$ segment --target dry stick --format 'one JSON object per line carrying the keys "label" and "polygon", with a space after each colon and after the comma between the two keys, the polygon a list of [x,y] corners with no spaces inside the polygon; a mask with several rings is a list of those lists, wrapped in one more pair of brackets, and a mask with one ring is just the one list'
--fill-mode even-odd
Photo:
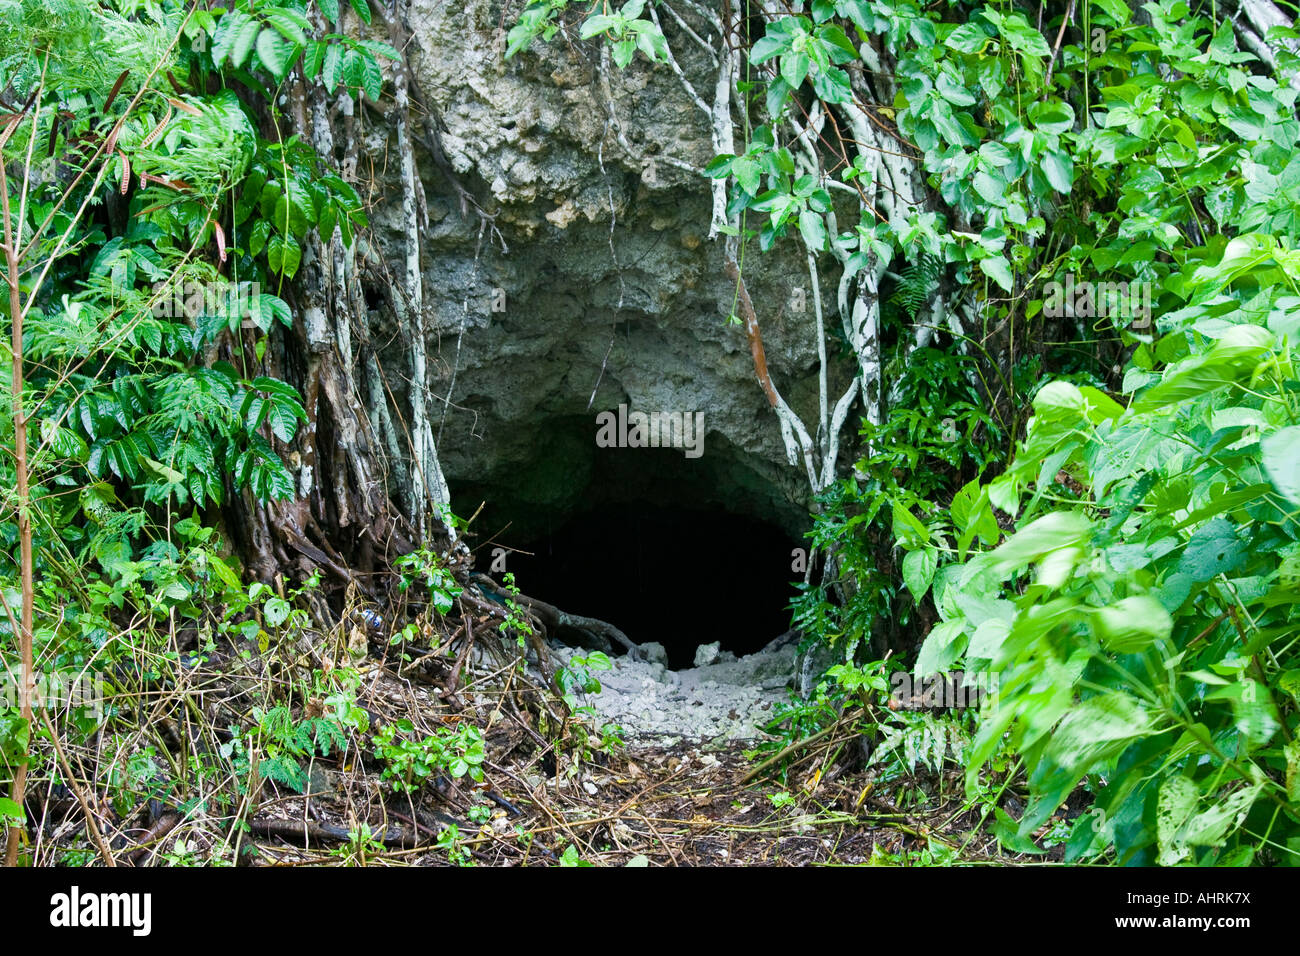
{"label": "dry stick", "polygon": [[650,820],[648,817],[641,813],[635,815],[640,818],[650,830],[653,835],[668,852],[672,860],[675,865],[681,865],[681,860],[678,854],[669,841],[665,840],[663,836]]}
{"label": "dry stick", "polygon": [[[614,812],[597,817],[557,824],[553,826],[532,828],[529,832],[534,834],[559,830],[563,830],[573,836],[569,826],[587,826],[618,821],[647,794],[664,786],[683,773],[684,769],[680,768],[669,776],[647,786],[620,805]],[[539,803],[535,804],[554,820],[555,818],[546,807]],[[649,823],[644,814],[637,812],[636,816]]]}
{"label": "dry stick", "polygon": [[70,788],[81,807],[90,833],[107,867],[116,867],[116,863],[107,846],[99,829],[89,803],[74,776],[55,728],[50,720],[48,713],[42,710],[41,715],[48,730],[60,765],[63,770],[68,787]]}
{"label": "dry stick", "polygon": [[[20,275],[8,189],[8,180],[4,162],[0,157],[0,202],[2,209],[12,334],[11,354],[12,376],[11,395],[14,426],[17,512],[20,545],[21,585],[21,624],[19,632],[21,670],[20,713],[29,728],[32,722],[34,582],[26,432],[27,422],[23,408],[23,317],[19,282]],[[23,807],[30,750],[30,734],[15,771],[9,796],[19,808]],[[9,827],[5,866],[16,867],[19,847],[24,832],[21,824]],[[7,141],[19,122],[14,120],[0,140],[0,149]]]}
{"label": "dry stick", "polygon": [[747,784],[760,775],[769,768],[790,754],[809,745],[826,736],[838,728],[839,721],[806,738],[792,743],[748,772],[739,782],[742,786]]}
{"label": "dry stick", "polygon": [[[503,767],[499,767],[489,762],[489,766],[506,775],[522,787],[528,794],[532,802],[533,807],[539,810],[552,821],[552,826],[541,828],[530,828],[529,833],[547,832],[551,830],[562,831],[567,834],[571,842],[576,843],[577,839],[568,822],[562,820],[554,813],[550,805],[538,798],[537,792],[515,773]],[[553,749],[554,745],[547,743],[547,749]],[[544,785],[540,792],[545,793]],[[579,824],[587,821],[574,821]],[[544,852],[551,853],[543,847]]]}
{"label": "dry stick", "polygon": [[1052,54],[1047,67],[1044,84],[1044,90],[1049,89],[1054,69],[1055,61],[1061,49],[1064,33],[1067,25],[1074,15],[1076,0],[1070,0],[1067,10],[1059,28]]}
{"label": "dry stick", "polygon": [[470,615],[466,615],[462,604],[462,619],[464,623],[466,632],[466,639],[464,645],[453,666],[446,690],[449,696],[455,696],[458,689],[461,669],[475,641],[475,637],[472,629]]}

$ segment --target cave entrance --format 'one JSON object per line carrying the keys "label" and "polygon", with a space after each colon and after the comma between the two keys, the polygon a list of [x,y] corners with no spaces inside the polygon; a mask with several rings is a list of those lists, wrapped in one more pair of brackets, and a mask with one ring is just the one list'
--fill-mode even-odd
{"label": "cave entrance", "polygon": [[762,649],[789,628],[788,603],[791,595],[790,546],[785,534],[772,525],[741,515],[633,503],[603,506],[576,517],[542,537],[508,559],[521,590],[572,613],[598,618],[614,624],[636,643],[660,642],[666,650],[670,669],[693,667],[698,646],[719,641],[722,650],[740,657]]}
{"label": "cave entrance", "polygon": [[[590,416],[553,420],[531,436],[529,456],[475,482],[450,481],[454,510],[471,515],[484,503],[471,528],[478,567],[499,579],[503,570],[514,574],[520,591],[574,614],[601,619],[619,628],[635,643],[659,642],[665,647],[672,670],[693,667],[698,646],[719,642],[722,650],[741,657],[765,647],[790,628],[789,604],[800,573],[792,569],[792,552],[807,545],[802,536],[809,520],[805,502],[794,500],[754,468],[746,453],[710,432],[703,455],[692,459],[673,448],[598,448]],[[559,636],[574,643],[576,634]]]}

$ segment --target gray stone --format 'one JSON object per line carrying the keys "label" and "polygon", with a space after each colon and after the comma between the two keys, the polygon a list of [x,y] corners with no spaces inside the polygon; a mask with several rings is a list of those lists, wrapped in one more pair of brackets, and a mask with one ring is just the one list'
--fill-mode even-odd
{"label": "gray stone", "polygon": [[646,661],[652,664],[660,664],[667,667],[669,661],[667,652],[663,644],[659,642],[648,642],[638,645]]}
{"label": "gray stone", "polygon": [[806,699],[810,697],[824,672],[839,662],[840,656],[836,651],[823,644],[815,644],[799,655],[798,663],[800,696]]}
{"label": "gray stone", "polygon": [[720,642],[712,642],[714,643],[705,644],[698,646],[694,658],[694,667],[700,667],[708,666],[718,662],[720,655]]}

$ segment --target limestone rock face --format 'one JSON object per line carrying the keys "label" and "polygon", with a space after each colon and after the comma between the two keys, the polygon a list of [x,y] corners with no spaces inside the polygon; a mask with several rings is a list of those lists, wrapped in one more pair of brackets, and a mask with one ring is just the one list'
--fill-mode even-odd
{"label": "limestone rock face", "polygon": [[[632,411],[704,412],[704,453],[688,462],[680,452],[646,451],[681,481],[664,494],[688,495],[797,526],[807,512],[806,481],[786,460],[778,424],[756,380],[744,329],[728,322],[735,289],[723,274],[721,240],[709,241],[709,180],[672,162],[701,170],[713,156],[707,119],[669,68],[638,59],[627,70],[601,73],[599,44],[579,41],[574,28],[505,62],[505,36],[519,5],[494,0],[413,0],[409,22],[420,46],[410,56],[414,80],[437,117],[446,164],[483,209],[463,215],[453,184],[425,149],[417,150],[427,215],[423,253],[425,316],[430,358],[429,396],[439,455],[460,513],[509,491],[527,510],[571,512],[589,502],[593,487],[634,480],[649,457],[609,473],[595,443],[596,413],[626,403]],[[774,252],[744,262],[775,381],[806,422],[816,420],[817,355],[810,283],[801,245],[789,238]],[[374,209],[376,253],[395,270],[399,225],[391,204],[378,194]],[[712,67],[698,45],[673,42],[696,90],[712,93]],[[380,352],[390,385],[403,403],[410,397],[395,370],[405,368],[402,352],[391,344]],[[399,190],[393,160],[383,167],[383,142],[375,141],[376,191]],[[823,289],[829,324],[835,324],[832,286]],[[392,330],[371,328],[377,345],[393,339]]]}

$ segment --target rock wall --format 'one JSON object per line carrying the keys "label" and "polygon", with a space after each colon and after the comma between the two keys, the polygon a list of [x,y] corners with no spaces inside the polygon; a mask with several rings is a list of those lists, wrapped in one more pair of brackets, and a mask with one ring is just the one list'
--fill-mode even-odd
{"label": "rock wall", "polygon": [[[744,330],[728,323],[735,290],[722,273],[720,244],[706,239],[709,217],[708,179],[674,165],[675,159],[701,170],[712,157],[706,118],[668,67],[638,59],[624,72],[611,67],[604,81],[597,42],[578,42],[574,29],[505,62],[505,33],[519,10],[498,0],[413,0],[409,23],[419,45],[410,52],[411,71],[435,119],[445,164],[483,210],[464,213],[447,171],[426,149],[419,153],[427,216],[423,261],[430,367],[429,389],[439,453],[459,512],[478,506],[470,497],[523,496],[533,507],[579,508],[593,474],[595,414],[625,403],[635,410],[704,412],[705,453],[685,470],[686,484],[742,510],[795,526],[807,512],[806,481],[785,459],[777,421],[757,384]],[[790,239],[783,250],[745,262],[775,380],[806,421],[815,421],[817,356],[811,300],[796,311],[810,284],[800,248]],[[698,45],[673,44],[697,57],[680,63],[697,89],[712,89],[709,63]],[[380,201],[373,216],[381,258],[400,224]],[[390,385],[402,397],[402,354],[380,351]],[[383,137],[377,132],[372,147],[384,190]],[[373,341],[392,340],[392,330],[375,327]]]}

